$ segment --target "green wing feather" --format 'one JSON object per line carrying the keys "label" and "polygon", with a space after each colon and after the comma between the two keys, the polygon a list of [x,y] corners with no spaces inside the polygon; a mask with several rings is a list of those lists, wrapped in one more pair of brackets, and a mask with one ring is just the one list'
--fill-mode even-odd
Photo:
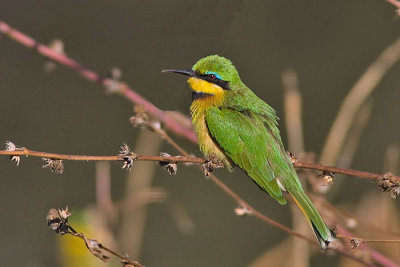
{"label": "green wing feather", "polygon": [[[219,109],[215,107],[209,107],[206,112],[206,120],[207,126],[211,135],[218,144],[235,164],[245,171],[254,181],[260,187],[267,192],[281,204],[286,204],[286,201],[278,184],[275,171],[270,164],[267,157],[273,155],[274,152],[268,150],[275,149],[276,141],[265,128],[263,120],[259,117],[251,113],[247,114],[230,109]],[[281,172],[280,167],[275,170]]]}
{"label": "green wing feather", "polygon": [[260,187],[267,192],[281,204],[286,204],[286,201],[279,186],[277,179],[278,178],[282,185],[292,196],[296,203],[300,208],[313,230],[322,248],[326,248],[326,246],[332,239],[331,233],[314,206],[304,192],[301,184],[290,160],[283,147],[276,124],[276,120],[257,114],[250,110],[246,110],[238,111],[234,109],[210,107],[206,112],[206,121],[208,129],[211,135],[218,144],[235,164],[245,171],[250,178]]}

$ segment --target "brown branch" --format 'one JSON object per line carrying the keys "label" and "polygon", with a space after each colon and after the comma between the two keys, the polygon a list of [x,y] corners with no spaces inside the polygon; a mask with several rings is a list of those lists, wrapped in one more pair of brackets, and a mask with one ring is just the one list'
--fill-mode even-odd
{"label": "brown branch", "polygon": [[69,223],[68,221],[71,214],[67,207],[66,209],[57,209],[51,208],[47,216],[47,223],[49,227],[55,232],[60,235],[64,235],[67,234],[79,238],[83,240],[87,248],[93,255],[97,257],[104,262],[106,262],[111,258],[102,252],[102,250],[108,252],[121,259],[124,264],[129,264],[134,267],[145,267],[137,261],[132,260],[126,256],[120,254],[109,248],[98,241],[94,239],[90,239],[85,236],[85,234],[77,232]]}
{"label": "brown branch", "polygon": [[[274,220],[263,214],[254,208],[232,190],[212,173],[207,172],[209,179],[217,185],[221,189],[237,202],[239,206],[235,211],[237,215],[250,215],[255,217],[289,234],[297,237],[304,240],[317,247],[320,245],[313,239],[311,239],[304,235],[299,233],[280,223]],[[335,248],[337,247],[328,247],[328,249],[339,253],[347,257],[367,266],[373,266],[375,265],[351,253],[343,247]],[[161,135],[167,142],[179,151],[185,155],[189,155],[186,151],[175,142],[173,140],[165,131],[159,131],[150,125],[154,124],[145,123],[148,129],[155,131]],[[204,171],[204,169],[200,167],[200,171]]]}
{"label": "brown branch", "polygon": [[[79,155],[63,154],[43,152],[31,150],[24,147],[21,148],[21,150],[12,151],[4,150],[0,150],[0,155],[19,156],[29,156],[45,158],[60,160],[83,161],[124,161],[124,155],[99,156],[85,155]],[[142,155],[132,154],[133,160],[152,161],[162,161],[174,163],[183,162],[195,163],[199,163],[203,164],[206,160],[204,158],[200,158],[185,156],[160,156],[146,155]]]}
{"label": "brown branch", "polygon": [[[87,79],[91,81],[99,83],[108,88],[115,85],[115,80],[103,77],[91,70],[84,67],[77,62],[67,57],[63,54],[56,52],[50,48],[38,42],[26,35],[12,28],[0,20],[0,32],[11,38],[13,40],[27,47],[35,49],[42,55],[64,66],[74,70]],[[119,82],[117,88],[117,92],[134,103],[146,106],[147,111],[165,124],[168,128],[176,133],[181,135],[194,142],[197,140],[192,130],[184,127],[179,123],[132,90],[126,83]],[[213,182],[234,199],[247,211],[246,214],[250,214],[276,227],[281,230],[305,240],[317,246],[315,241],[273,220],[257,211],[219,180],[215,175],[211,174],[210,178]],[[19,156],[32,156],[63,160],[80,160],[84,161],[97,160],[105,160],[112,161],[125,159],[121,155],[115,156],[94,156],[72,155],[40,152],[22,148],[21,150],[11,151],[6,150],[0,151],[0,155]],[[133,153],[132,156],[134,160],[164,161],[171,162],[181,162],[204,163],[204,159],[200,158],[177,156],[178,157],[150,156],[137,155]],[[101,243],[96,243],[97,247],[107,251],[125,260],[130,264],[137,266],[141,266],[139,263],[132,261],[105,247]],[[370,266],[371,264],[351,254],[343,249],[329,248],[364,264]],[[75,235],[82,238],[84,236],[75,232]],[[171,139],[166,138],[167,141],[171,143]],[[341,169],[335,168],[338,173]],[[309,167],[299,167],[302,168],[311,168],[306,164]],[[321,170],[317,167],[316,170]]]}
{"label": "brown branch", "polygon": [[[378,263],[382,266],[393,267],[399,267],[399,265],[392,260],[388,258],[384,255],[377,251],[370,248],[366,243],[367,242],[363,242],[358,238],[354,237],[350,240],[350,244],[354,247],[352,248],[359,247],[365,249],[369,251],[371,259]],[[342,226],[341,225],[337,225],[338,233],[339,231],[339,236],[342,238],[348,238],[351,234],[349,231]]]}
{"label": "brown branch", "polygon": [[[7,150],[0,150],[0,155],[17,156],[31,156],[59,160],[88,161],[123,161],[126,156],[125,154],[106,156],[76,155],[52,153],[36,151],[23,147],[15,147],[13,151]],[[294,168],[308,169],[326,172],[342,174],[362,178],[379,180],[388,177],[389,173],[384,174],[380,174],[336,167],[319,164],[301,162],[294,158],[292,161]],[[194,163],[203,164],[207,161],[204,158],[192,157],[175,143],[163,130],[158,133],[163,136],[166,140],[186,156],[163,156],[143,155],[139,155],[132,152],[129,156],[134,160],[151,161],[177,163],[181,162],[184,163]],[[391,175],[391,181],[400,182],[400,177]]]}
{"label": "brown branch", "polygon": [[[122,155],[100,156],[76,155],[52,153],[36,151],[21,147],[14,151],[4,150],[0,150],[0,155],[17,156],[29,156],[53,159],[58,160],[89,161],[122,161],[125,157]],[[304,169],[309,169],[318,171],[335,173],[362,178],[371,179],[380,179],[385,178],[388,174],[380,174],[362,171],[341,168],[323,165],[322,164],[306,163],[295,160],[292,162],[294,167]],[[152,161],[156,161],[176,163],[193,163],[204,164],[206,159],[197,157],[185,156],[162,156],[144,155],[132,154],[133,160]],[[394,175],[393,180],[400,182],[400,177]],[[169,136],[166,140],[172,140]],[[190,155],[188,153],[183,151],[186,155]],[[175,146],[177,145],[174,141]]]}
{"label": "brown branch", "polygon": [[113,90],[133,103],[145,106],[148,112],[152,115],[156,117],[167,126],[168,129],[175,133],[184,137],[192,142],[197,143],[197,139],[192,129],[184,126],[178,121],[162,110],[159,109],[154,105],[136,92],[125,83],[121,82],[102,76],[94,71],[85,67],[76,61],[68,57],[64,54],[60,53],[45,45],[38,42],[29,36],[11,27],[0,19],[0,32],[11,39],[29,48],[35,49],[40,54],[47,58],[75,71],[88,80],[100,84],[109,89],[112,88],[117,88]]}
{"label": "brown branch", "polygon": [[[368,172],[349,169],[335,167],[323,165],[321,164],[308,163],[297,161],[293,162],[293,166],[297,168],[308,169],[316,170],[324,172],[329,172],[338,174],[342,174],[361,178],[372,179],[381,179],[388,175],[386,174],[379,174]],[[400,182],[400,177],[397,176],[393,178]]]}

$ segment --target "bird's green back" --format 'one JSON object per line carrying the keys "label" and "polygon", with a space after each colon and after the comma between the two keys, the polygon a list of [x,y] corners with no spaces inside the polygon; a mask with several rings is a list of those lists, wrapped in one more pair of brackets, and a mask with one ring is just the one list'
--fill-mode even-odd
{"label": "bird's green back", "polygon": [[166,72],[174,72],[189,76],[188,82],[192,90],[192,102],[191,109],[192,121],[198,137],[200,148],[207,157],[211,156],[220,159],[229,170],[232,162],[238,166],[261,188],[267,192],[281,204],[287,204],[281,190],[288,191],[307,219],[317,238],[322,248],[326,247],[332,239],[331,233],[312,203],[305,194],[292,164],[283,146],[278,128],[277,117],[274,109],[255,95],[241,80],[236,69],[230,60],[217,55],[213,55],[201,59],[193,66],[192,70],[166,70]]}

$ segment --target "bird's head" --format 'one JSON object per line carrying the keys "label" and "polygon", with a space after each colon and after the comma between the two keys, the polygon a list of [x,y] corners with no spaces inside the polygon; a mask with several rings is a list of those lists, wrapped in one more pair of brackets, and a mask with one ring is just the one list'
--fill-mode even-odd
{"label": "bird's head", "polygon": [[230,60],[217,55],[211,55],[201,59],[195,63],[191,70],[171,69],[162,71],[165,72],[171,72],[189,76],[188,82],[193,92],[192,96],[193,100],[205,99],[210,100],[212,99],[216,101],[208,101],[208,102],[217,104],[223,101],[224,97],[227,92],[235,89],[241,82],[237,70]]}

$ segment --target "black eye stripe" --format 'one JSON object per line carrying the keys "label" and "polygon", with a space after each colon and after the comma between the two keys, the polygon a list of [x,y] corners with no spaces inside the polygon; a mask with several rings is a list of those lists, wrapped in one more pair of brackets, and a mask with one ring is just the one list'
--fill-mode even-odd
{"label": "black eye stripe", "polygon": [[201,79],[217,85],[226,90],[230,90],[228,82],[220,79],[213,74],[200,74],[196,73],[196,76]]}

